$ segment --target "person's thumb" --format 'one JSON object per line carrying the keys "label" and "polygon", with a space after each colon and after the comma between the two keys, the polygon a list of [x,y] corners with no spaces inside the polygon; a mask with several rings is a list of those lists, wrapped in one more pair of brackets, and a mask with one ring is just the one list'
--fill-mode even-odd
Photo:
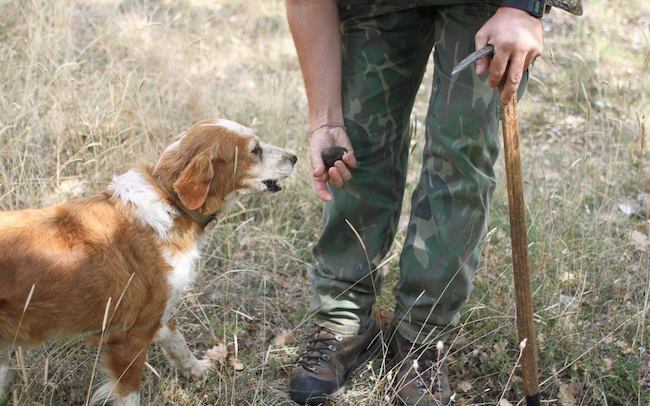
{"label": "person's thumb", "polygon": [[319,147],[318,143],[312,143],[310,146],[310,151],[309,151],[312,170],[312,175],[315,177],[319,177],[324,174],[326,169],[322,158],[321,151]]}

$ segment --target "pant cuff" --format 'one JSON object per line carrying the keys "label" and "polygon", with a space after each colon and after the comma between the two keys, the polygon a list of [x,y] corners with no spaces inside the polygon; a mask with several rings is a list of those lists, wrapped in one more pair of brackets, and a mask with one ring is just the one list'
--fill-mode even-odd
{"label": "pant cuff", "polygon": [[346,335],[358,335],[364,333],[370,327],[374,320],[374,313],[371,313],[367,320],[363,320],[359,322],[355,322],[347,319],[344,324],[327,318],[315,317],[314,321],[318,326],[323,327],[329,330]]}
{"label": "pant cuff", "polygon": [[445,342],[449,334],[449,329],[437,326],[433,326],[421,328],[418,326],[409,324],[402,322],[397,327],[398,333],[404,338],[410,342],[418,344],[428,344],[434,342],[441,341]]}

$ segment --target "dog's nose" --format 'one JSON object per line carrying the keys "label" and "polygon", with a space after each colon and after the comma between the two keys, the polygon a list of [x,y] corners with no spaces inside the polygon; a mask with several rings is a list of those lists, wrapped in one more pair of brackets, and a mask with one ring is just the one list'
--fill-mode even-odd
{"label": "dog's nose", "polygon": [[297,162],[297,156],[292,154],[289,157],[289,161],[291,162],[292,166],[296,166],[295,165]]}

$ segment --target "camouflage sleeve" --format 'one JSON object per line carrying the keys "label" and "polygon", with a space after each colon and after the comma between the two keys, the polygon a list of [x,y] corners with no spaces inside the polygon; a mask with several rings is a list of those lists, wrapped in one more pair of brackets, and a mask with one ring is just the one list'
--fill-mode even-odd
{"label": "camouflage sleeve", "polygon": [[550,6],[565,10],[575,15],[583,15],[582,0],[545,0],[545,3]]}

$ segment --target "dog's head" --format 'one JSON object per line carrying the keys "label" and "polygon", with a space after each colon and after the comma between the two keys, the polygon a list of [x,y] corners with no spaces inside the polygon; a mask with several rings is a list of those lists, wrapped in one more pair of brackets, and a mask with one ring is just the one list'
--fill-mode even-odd
{"label": "dog's head", "polygon": [[163,187],[170,193],[174,193],[186,209],[198,211],[206,215],[212,214],[220,209],[224,202],[237,196],[254,192],[276,192],[281,190],[278,181],[287,177],[292,173],[297,157],[288,151],[259,141],[253,130],[232,121],[220,119],[199,122],[187,131],[182,133],[177,140],[166,148],[154,169],[154,175]]}

